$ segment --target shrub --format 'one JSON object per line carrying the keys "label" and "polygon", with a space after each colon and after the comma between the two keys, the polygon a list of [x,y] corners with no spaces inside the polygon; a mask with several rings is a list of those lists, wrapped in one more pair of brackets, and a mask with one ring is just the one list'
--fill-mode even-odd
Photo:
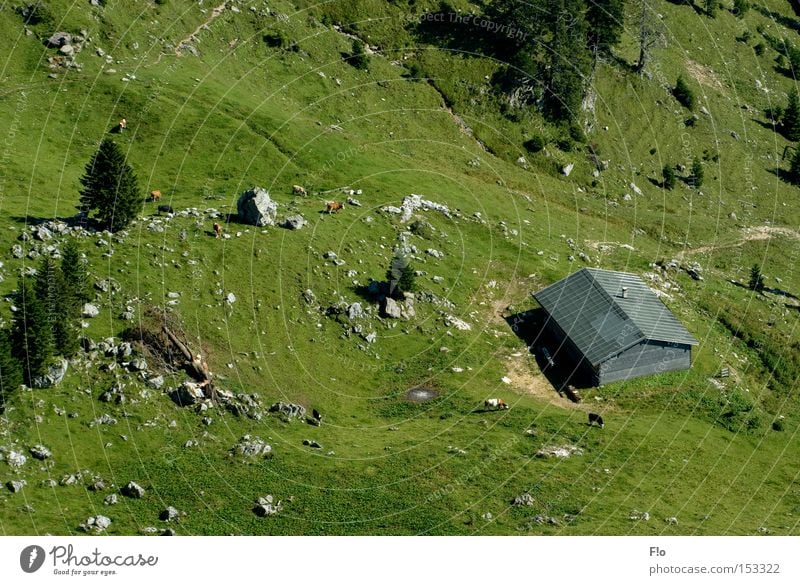
{"label": "shrub", "polygon": [[753,47],[756,55],[758,56],[762,56],[764,54],[766,50],[766,46],[762,43],[760,42]]}
{"label": "shrub", "polygon": [[274,48],[284,48],[289,45],[289,40],[285,33],[281,31],[271,31],[264,34],[262,38],[264,43],[269,47]]}
{"label": "shrub", "polygon": [[673,90],[673,94],[678,102],[689,110],[693,110],[695,106],[695,98],[694,94],[681,74],[677,79],[675,88]]}
{"label": "shrub", "polygon": [[748,0],[734,0],[734,8],[733,13],[739,18],[743,18],[745,14],[749,11],[750,5]]}
{"label": "shrub", "polygon": [[668,164],[664,166],[662,172],[663,176],[663,180],[662,184],[663,188],[671,190],[675,187],[676,181],[676,175],[673,166]]}
{"label": "shrub", "polygon": [[772,428],[774,431],[781,432],[785,429],[785,427],[783,419],[776,419],[776,420],[772,422]]}
{"label": "shrub", "polygon": [[523,143],[524,148],[531,153],[537,153],[541,151],[545,148],[546,142],[544,138],[539,135],[534,135]]}
{"label": "shrub", "polygon": [[352,46],[352,50],[348,60],[351,65],[358,69],[364,70],[368,69],[369,63],[369,57],[366,52],[364,43],[359,39],[354,39]]}
{"label": "shrub", "polygon": [[37,2],[18,7],[17,6],[16,11],[23,19],[25,24],[33,26],[40,25],[51,27],[54,23],[54,19],[47,5],[44,2],[38,1]]}
{"label": "shrub", "polygon": [[702,163],[699,158],[694,158],[692,165],[690,179],[690,183],[695,187],[699,188],[702,184],[704,179],[704,168]]}

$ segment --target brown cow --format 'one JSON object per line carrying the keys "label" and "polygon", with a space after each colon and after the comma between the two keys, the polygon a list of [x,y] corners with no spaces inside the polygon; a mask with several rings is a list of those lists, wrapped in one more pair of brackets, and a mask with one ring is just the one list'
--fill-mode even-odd
{"label": "brown cow", "polygon": [[500,410],[504,410],[509,409],[509,405],[503,400],[498,398],[494,398],[490,399],[486,399],[484,402],[484,406],[487,410],[491,409]]}
{"label": "brown cow", "polygon": [[160,190],[155,190],[150,192],[150,201],[155,202],[160,200],[161,198],[161,194]]}
{"label": "brown cow", "polygon": [[222,234],[222,226],[218,223],[213,223],[213,228],[215,235],[216,238],[220,238]]}
{"label": "brown cow", "polygon": [[334,212],[337,212],[343,209],[343,203],[334,201],[330,201],[326,203],[326,209],[329,215]]}

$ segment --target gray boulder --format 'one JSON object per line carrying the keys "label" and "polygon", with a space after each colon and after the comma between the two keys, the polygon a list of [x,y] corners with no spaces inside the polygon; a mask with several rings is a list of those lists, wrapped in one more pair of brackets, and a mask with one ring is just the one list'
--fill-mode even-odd
{"label": "gray boulder", "polygon": [[82,313],[83,318],[93,318],[99,316],[99,309],[94,305],[90,303],[83,304]]}
{"label": "gray boulder", "polygon": [[240,196],[237,202],[237,210],[240,220],[249,224],[261,227],[275,225],[278,205],[276,202],[272,201],[267,191],[259,187],[254,188],[244,192]]}
{"label": "gray boulder", "polygon": [[253,510],[256,515],[260,517],[265,517],[279,513],[282,509],[282,505],[280,501],[274,504],[274,499],[272,495],[267,495],[262,497],[259,497]]}
{"label": "gray boulder", "polygon": [[390,297],[386,297],[383,309],[385,316],[391,318],[398,319],[402,317],[402,310],[399,304],[395,300]]}
{"label": "gray boulder", "polygon": [[51,35],[46,41],[46,45],[50,48],[59,48],[72,42],[72,35],[66,32],[60,31]]}
{"label": "gray boulder", "polygon": [[245,435],[240,439],[238,443],[231,448],[231,454],[246,457],[251,457],[261,455],[265,457],[270,457],[272,453],[272,447],[264,441],[258,437],[252,437],[249,435]]}
{"label": "gray boulder", "polygon": [[35,459],[40,460],[46,460],[52,456],[52,452],[48,448],[40,444],[32,446],[29,450],[31,454]]}
{"label": "gray boulder", "polygon": [[13,493],[16,493],[22,490],[28,483],[24,480],[11,480],[6,483],[7,488]]}
{"label": "gray boulder", "polygon": [[62,358],[59,362],[49,367],[48,373],[33,380],[33,385],[37,388],[45,388],[58,385],[63,379],[68,369],[69,363],[67,360]]}
{"label": "gray boulder", "polygon": [[293,418],[299,418],[301,419],[305,416],[306,410],[302,405],[280,402],[276,402],[270,406],[268,412],[273,413],[279,413],[290,419]]}
{"label": "gray boulder", "polygon": [[89,532],[100,533],[105,531],[111,524],[111,520],[107,517],[100,515],[96,516],[90,517],[79,527],[85,532]]}
{"label": "gray boulder", "polygon": [[147,379],[146,384],[151,387],[156,389],[160,389],[164,384],[164,379],[162,375],[157,375]]}
{"label": "gray boulder", "polygon": [[298,230],[303,228],[306,224],[306,220],[300,215],[293,215],[287,217],[283,223],[282,227],[293,230]]}
{"label": "gray boulder", "polygon": [[179,516],[179,511],[172,506],[170,506],[161,512],[159,516],[160,520],[169,522],[178,518]]}
{"label": "gray boulder", "polygon": [[364,317],[364,311],[361,304],[357,302],[355,302],[348,306],[346,313],[349,319],[352,320]]}
{"label": "gray boulder", "polygon": [[188,406],[193,405],[205,398],[202,388],[196,383],[185,381],[176,389],[171,392],[170,396],[174,402],[180,406]]}
{"label": "gray boulder", "polygon": [[121,492],[124,496],[136,499],[142,498],[145,494],[145,490],[139,485],[135,482],[131,481],[122,488]]}

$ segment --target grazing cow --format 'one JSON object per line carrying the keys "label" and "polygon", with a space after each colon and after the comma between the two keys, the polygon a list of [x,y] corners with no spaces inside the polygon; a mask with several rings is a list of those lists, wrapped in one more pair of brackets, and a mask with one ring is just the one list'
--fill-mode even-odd
{"label": "grazing cow", "polygon": [[158,209],[159,214],[163,212],[164,213],[174,213],[172,206],[168,205],[159,205],[157,209]]}
{"label": "grazing cow", "polygon": [[334,201],[330,201],[326,203],[326,209],[329,215],[330,213],[337,212],[343,209],[343,203]]}
{"label": "grazing cow", "polygon": [[589,412],[588,417],[589,425],[592,426],[595,424],[601,428],[604,428],[604,422],[602,416],[598,414]]}
{"label": "grazing cow", "polygon": [[222,226],[218,223],[214,223],[213,225],[213,229],[216,238],[220,238],[222,234]]}
{"label": "grazing cow", "polygon": [[121,131],[127,128],[127,122],[125,118],[122,118],[119,123],[119,130]]}
{"label": "grazing cow", "polygon": [[150,201],[155,202],[159,201],[161,198],[161,194],[160,190],[155,190],[150,192]]}
{"label": "grazing cow", "polygon": [[498,398],[493,398],[491,399],[485,399],[484,405],[485,409],[492,409],[496,410],[505,409],[509,409],[509,405],[503,400]]}
{"label": "grazing cow", "polygon": [[298,185],[294,185],[293,184],[292,189],[294,195],[305,196],[307,195],[307,192],[303,186]]}

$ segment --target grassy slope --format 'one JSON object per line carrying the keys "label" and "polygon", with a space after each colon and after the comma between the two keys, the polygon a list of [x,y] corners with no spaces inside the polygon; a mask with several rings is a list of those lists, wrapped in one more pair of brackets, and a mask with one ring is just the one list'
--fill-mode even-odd
{"label": "grassy slope", "polygon": [[[721,77],[724,91],[706,90],[713,121],[704,117],[689,131],[680,122],[687,117],[656,78],[644,82],[603,64],[597,74],[597,130],[590,138],[613,163],[594,188],[583,155],[550,149],[553,159],[578,162],[569,181],[550,172],[527,172],[514,164],[526,131],[455,92],[454,78],[479,83],[494,67],[484,60],[428,52],[425,64],[457,111],[501,157],[490,156],[458,128],[433,87],[404,79],[405,70],[375,56],[369,72],[358,72],[339,59],[351,42],[279,1],[268,6],[290,19],[226,12],[200,33],[200,57],[159,56],[163,43],[182,40],[210,16],[189,5],[122,4],[95,12],[97,19],[70,12],[59,29],[89,28],[96,40],[78,57],[85,69],[48,80],[43,46],[6,7],[0,14],[0,33],[16,42],[3,68],[1,122],[15,153],[3,159],[2,214],[13,219],[0,235],[0,247],[10,248],[26,219],[72,215],[83,166],[105,131],[125,115],[131,130],[120,137],[145,189],[161,189],[174,207],[234,209],[237,193],[255,183],[269,188],[277,200],[301,212],[312,224],[300,233],[229,226],[243,235],[219,243],[207,236],[210,225],[179,218],[161,235],[136,224],[110,260],[87,240],[95,278],[113,276],[124,285],[88,330],[95,339],[119,333],[124,324],[115,318],[130,299],[159,303],[168,291],[182,291],[180,313],[189,330],[211,349],[211,369],[226,375],[226,387],[321,408],[328,424],[318,429],[268,418],[258,423],[215,412],[210,428],[154,391],[124,412],[95,400],[113,379],[91,370],[73,372],[59,389],[18,394],[3,425],[4,444],[44,442],[56,451],[51,469],[30,461],[23,474],[30,484],[21,495],[4,492],[0,526],[3,533],[68,533],[93,512],[113,517],[112,533],[133,533],[157,523],[157,512],[168,504],[189,512],[177,529],[186,534],[267,533],[673,533],[750,534],[763,525],[780,534],[797,533],[798,494],[796,489],[797,409],[785,393],[769,391],[756,353],[731,337],[715,318],[720,310],[744,310],[754,324],[771,314],[779,316],[770,334],[797,340],[796,311],[784,314],[777,298],[764,301],[726,283],[760,260],[769,274],[781,274],[785,290],[800,290],[792,259],[799,248],[796,240],[760,241],[697,256],[709,274],[702,284],[681,275],[671,305],[702,343],[693,370],[600,389],[612,421],[604,433],[588,432],[582,411],[555,406],[503,385],[509,355],[523,346],[495,314],[508,303],[528,307],[527,293],[573,270],[563,236],[573,238],[601,267],[644,271],[649,262],[701,244],[738,241],[740,226],[772,221],[796,227],[796,191],[768,172],[785,141],[753,121],[790,83],[769,70],[774,52],[760,59],[730,36],[744,26],[725,12],[712,24],[685,7],[662,5],[674,40],[656,56],[668,84],[686,67],[682,46]],[[436,309],[423,305],[414,326],[375,324],[380,340],[366,352],[339,338],[343,327],[306,307],[299,293],[310,286],[323,304],[358,299],[346,271],[355,268],[360,284],[383,275],[400,226],[375,210],[413,192],[485,218],[487,223],[426,216],[438,230],[432,241],[411,238],[419,248],[434,247],[446,253],[442,261],[421,255],[422,287],[452,299],[473,330],[447,332]],[[741,379],[739,394],[763,397],[762,424],[751,434],[730,432],[714,422],[727,400],[705,380],[723,365],[733,365]],[[134,478],[150,490],[148,497],[109,508],[82,486],[41,488],[40,480],[88,468],[118,486]],[[685,188],[666,194],[648,182],[666,162],[687,162],[706,148],[721,152],[718,173],[708,167],[702,196]],[[294,200],[288,192],[295,182],[320,191],[348,184],[364,190],[363,206],[337,216],[319,215],[322,197]],[[227,449],[245,432],[268,438],[277,452],[271,461],[243,465],[226,457]],[[254,498],[265,493],[292,500],[282,515],[263,521],[248,511]],[[563,462],[531,458],[537,447],[564,442],[579,444],[586,454]],[[424,379],[436,385],[442,397],[419,407],[401,400],[406,388]],[[307,54],[267,49],[260,40],[264,29],[282,28]],[[489,395],[514,395],[510,412],[473,415],[474,405]],[[576,516],[569,525],[547,528],[530,523],[536,514]],[[759,65],[776,93],[758,94],[748,76]],[[583,241],[629,242],[636,248],[597,253]],[[389,19],[368,25],[372,43],[396,29]],[[21,261],[5,261],[3,292],[12,290]],[[95,46],[114,54],[116,74],[102,73]],[[532,508],[509,508],[510,499],[528,489],[537,500]],[[87,422],[108,410],[121,421],[114,427],[89,427]],[[217,288],[236,293],[234,312],[225,313]],[[771,433],[768,422],[778,413],[787,415],[786,433]],[[631,509],[649,510],[655,521],[635,523],[626,518]],[[620,200],[632,180],[645,192],[628,204]],[[338,268],[320,258],[330,248],[347,262]],[[707,44],[706,23],[719,41],[719,49],[693,50]],[[325,446],[311,453],[300,442],[311,436]],[[53,405],[81,415],[74,419],[55,415]],[[752,28],[765,17],[753,11],[744,22]],[[197,450],[180,448],[189,437],[201,441]],[[678,515],[680,526],[667,528],[660,520]],[[754,201],[756,208],[735,207],[739,198]],[[447,453],[449,444],[467,450],[466,456]],[[683,133],[689,133],[689,153],[682,151]],[[749,177],[756,190],[741,196]],[[520,235],[504,234],[500,220]],[[20,513],[25,502],[37,512]],[[521,434],[534,424],[535,437]]]}

